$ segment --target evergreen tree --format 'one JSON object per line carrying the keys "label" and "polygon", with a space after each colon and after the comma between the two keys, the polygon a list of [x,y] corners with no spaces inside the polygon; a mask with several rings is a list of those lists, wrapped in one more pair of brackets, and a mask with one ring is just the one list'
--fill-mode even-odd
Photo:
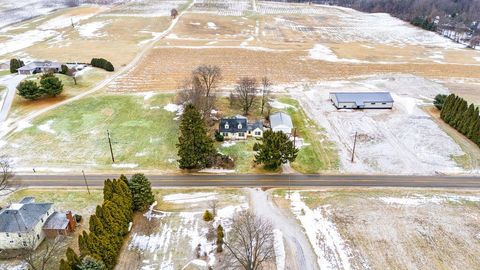
{"label": "evergreen tree", "polygon": [[109,179],[105,180],[104,183],[103,196],[104,200],[111,200],[113,196],[113,188],[112,181]]}
{"label": "evergreen tree", "polygon": [[207,164],[208,158],[214,154],[215,152],[212,139],[207,135],[207,129],[200,113],[192,104],[188,104],[185,108],[180,125],[180,131],[179,142],[177,145],[180,169],[199,169],[204,168]]}
{"label": "evergreen tree", "polygon": [[90,217],[89,224],[89,231],[97,235],[101,235],[105,234],[105,230],[108,229],[108,226],[107,227],[107,228],[104,228],[103,218],[101,219],[96,216],[97,215],[93,215]]}
{"label": "evergreen tree", "polygon": [[78,242],[80,253],[83,257],[84,256],[91,253],[90,252],[88,242],[88,237],[87,232],[83,231],[83,233],[78,236]]}
{"label": "evergreen tree", "polygon": [[123,174],[121,174],[119,178],[119,180],[121,180],[126,183],[128,187],[128,178]]}
{"label": "evergreen tree", "polygon": [[20,63],[18,59],[11,59],[10,62],[10,73],[17,73],[18,68],[20,68]]}
{"label": "evergreen tree", "polygon": [[220,225],[218,225],[217,230],[217,239],[216,241],[217,247],[216,249],[219,253],[223,251],[224,237],[224,231],[222,226]]}
{"label": "evergreen tree", "polygon": [[442,110],[443,106],[444,105],[447,98],[447,95],[439,94],[437,95],[436,95],[433,103],[438,110]]}
{"label": "evergreen tree", "polygon": [[106,267],[104,263],[100,260],[98,260],[90,256],[85,256],[82,261],[80,265],[78,265],[78,269],[81,270],[106,270]]}
{"label": "evergreen tree", "polygon": [[43,93],[48,96],[53,97],[54,97],[60,94],[63,90],[63,85],[60,79],[50,74],[44,74],[41,78],[40,82],[40,86]]}
{"label": "evergreen tree", "polygon": [[274,170],[278,168],[283,164],[289,162],[293,162],[296,158],[298,151],[294,146],[293,142],[290,140],[286,134],[280,131],[278,132],[274,132],[268,129],[264,134],[262,139],[262,143],[257,143],[253,146],[259,151],[255,155],[255,164],[264,164],[265,169]]}
{"label": "evergreen tree", "polygon": [[204,213],[203,218],[204,221],[209,222],[213,220],[214,219],[213,215],[210,211],[206,210]]}
{"label": "evergreen tree", "polygon": [[36,100],[43,96],[43,93],[35,81],[30,80],[27,80],[23,81],[17,86],[18,94],[19,95],[26,99],[32,100]]}
{"label": "evergreen tree", "polygon": [[133,200],[133,210],[143,211],[147,209],[154,201],[154,196],[151,189],[151,185],[150,181],[146,178],[144,174],[136,174],[132,176],[129,182],[129,188],[130,188]]}

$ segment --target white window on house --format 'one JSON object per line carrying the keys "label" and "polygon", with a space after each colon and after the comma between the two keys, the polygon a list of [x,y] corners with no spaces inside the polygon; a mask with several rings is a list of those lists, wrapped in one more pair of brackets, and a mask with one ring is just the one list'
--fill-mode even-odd
{"label": "white window on house", "polygon": [[346,108],[348,106],[344,105],[343,108]]}
{"label": "white window on house", "polygon": [[228,123],[225,123],[225,127],[224,125],[225,129],[229,129],[229,127]]}
{"label": "white window on house", "polygon": [[13,239],[12,241],[11,239],[10,243],[14,243]]}
{"label": "white window on house", "polygon": [[27,244],[26,241],[23,241],[23,246],[25,246],[26,248]]}
{"label": "white window on house", "polygon": [[242,129],[242,124],[240,122],[238,125],[238,129]]}
{"label": "white window on house", "polygon": [[377,103],[373,102],[370,104],[374,105]]}
{"label": "white window on house", "polygon": [[244,137],[246,135],[242,132],[238,133],[239,135],[239,137]]}
{"label": "white window on house", "polygon": [[260,136],[261,134],[261,132],[260,131],[256,131],[255,134],[255,135]]}
{"label": "white window on house", "polygon": [[225,132],[224,131],[223,136],[228,136],[228,134],[229,133]]}
{"label": "white window on house", "polygon": [[381,103],[384,105],[386,105],[386,103]]}

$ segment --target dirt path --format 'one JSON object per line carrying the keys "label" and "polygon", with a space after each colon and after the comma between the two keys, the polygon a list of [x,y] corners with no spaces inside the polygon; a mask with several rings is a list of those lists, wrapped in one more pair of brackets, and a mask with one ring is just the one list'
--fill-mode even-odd
{"label": "dirt path", "polygon": [[64,105],[80,99],[102,89],[107,85],[116,79],[125,74],[134,68],[145,56],[149,50],[153,48],[156,42],[162,39],[168,35],[176,25],[182,16],[193,6],[194,2],[191,2],[189,6],[174,19],[172,21],[169,27],[144,47],[129,64],[120,69],[117,73],[101,82],[95,86],[91,89],[80,94],[76,96],[53,105],[37,111],[33,112],[22,118],[10,122],[6,121],[2,127],[0,134],[0,139],[3,138],[18,127],[18,123],[26,123],[30,122],[35,118],[49,111],[57,108]]}
{"label": "dirt path", "polygon": [[269,195],[265,192],[259,189],[248,189],[250,205],[256,214],[271,221],[275,229],[279,229],[283,233],[285,245],[286,245],[285,249],[288,250],[287,254],[292,254],[291,258],[287,255],[285,264],[287,269],[315,270],[320,269],[316,263],[317,259],[310,243],[298,223],[293,219],[282,213],[281,210],[274,206],[273,202],[268,197]]}

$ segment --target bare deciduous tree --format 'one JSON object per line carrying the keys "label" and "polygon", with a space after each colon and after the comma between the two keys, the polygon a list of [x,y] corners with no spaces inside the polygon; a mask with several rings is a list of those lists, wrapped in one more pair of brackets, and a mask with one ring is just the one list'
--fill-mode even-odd
{"label": "bare deciduous tree", "polygon": [[32,239],[28,240],[27,247],[24,252],[23,257],[24,261],[28,264],[28,269],[35,270],[43,270],[50,269],[49,262],[54,258],[61,255],[62,251],[62,244],[64,237],[58,236],[53,240],[46,240],[45,246],[40,250],[35,250],[35,236],[32,236]]}
{"label": "bare deciduous tree", "polygon": [[264,112],[264,108],[269,99],[270,89],[272,83],[268,77],[264,76],[261,80],[262,87],[261,104],[261,112],[262,116]]}
{"label": "bare deciduous tree", "polygon": [[65,75],[72,77],[72,78],[74,81],[74,85],[77,85],[77,79],[76,75],[77,71],[75,68],[70,68],[67,70],[67,74]]}
{"label": "bare deciduous tree", "polygon": [[178,102],[184,104],[191,103],[202,112],[205,117],[209,117],[211,112],[214,107],[216,98],[215,92],[222,77],[220,68],[216,66],[209,66],[203,65],[196,68],[192,73],[191,77],[184,80],[181,86],[181,90],[178,96]]}
{"label": "bare deciduous tree", "polygon": [[245,211],[240,213],[235,217],[234,217],[231,229],[224,243],[227,251],[225,263],[225,267],[229,269],[238,269],[255,270],[262,269],[262,265],[271,261],[275,258],[274,249],[274,243],[273,228],[270,222],[257,216],[251,211]]}
{"label": "bare deciduous tree", "polygon": [[218,204],[218,200],[216,199],[212,200],[209,203],[209,208],[211,208],[213,216],[216,216],[217,212],[216,209],[217,211]]}
{"label": "bare deciduous tree", "polygon": [[14,174],[13,175],[11,161],[9,157],[5,155],[1,155],[3,156],[0,156],[0,169],[1,173],[0,180],[0,191],[4,191],[8,188],[10,179],[13,178]]}
{"label": "bare deciduous tree", "polygon": [[240,79],[235,87],[235,89],[229,97],[232,99],[231,103],[236,104],[243,110],[244,115],[248,115],[252,107],[255,103],[257,98],[258,90],[257,80],[254,78],[245,77]]}
{"label": "bare deciduous tree", "polygon": [[478,36],[475,36],[471,38],[469,46],[473,49],[475,49],[479,44],[480,46],[480,35],[476,35]]}
{"label": "bare deciduous tree", "polygon": [[171,9],[171,15],[172,19],[174,19],[178,16],[178,12],[177,9]]}

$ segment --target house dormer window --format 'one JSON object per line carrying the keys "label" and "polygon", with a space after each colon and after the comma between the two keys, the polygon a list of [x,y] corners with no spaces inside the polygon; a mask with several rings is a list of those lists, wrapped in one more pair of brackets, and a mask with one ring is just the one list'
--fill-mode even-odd
{"label": "house dormer window", "polygon": [[240,122],[238,125],[238,129],[242,129],[242,124]]}
{"label": "house dormer window", "polygon": [[228,123],[225,123],[225,129],[229,129],[229,127]]}

